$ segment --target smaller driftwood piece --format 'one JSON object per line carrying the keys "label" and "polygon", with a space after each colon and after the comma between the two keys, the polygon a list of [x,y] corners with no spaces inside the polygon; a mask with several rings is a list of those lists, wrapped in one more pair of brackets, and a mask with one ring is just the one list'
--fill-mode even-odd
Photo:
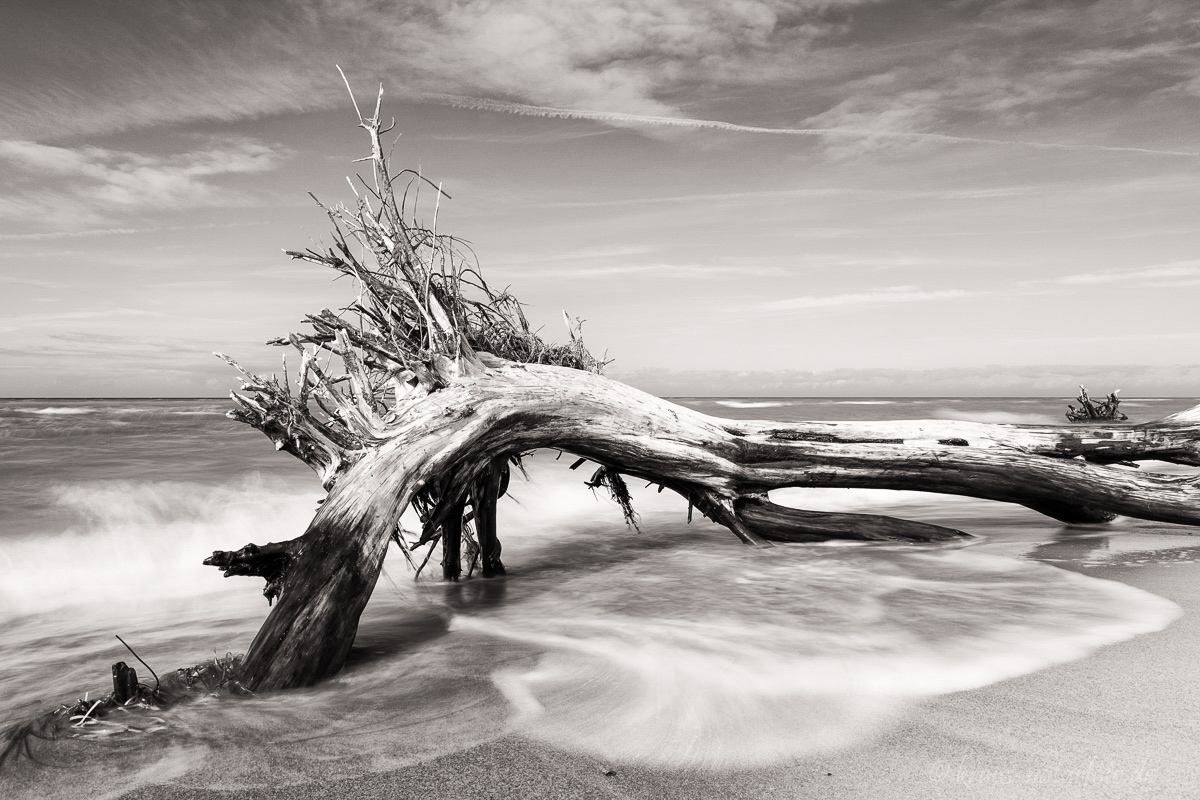
{"label": "smaller driftwood piece", "polygon": [[1111,421],[1125,421],[1129,418],[1117,409],[1120,402],[1118,397],[1119,389],[1109,394],[1106,399],[1098,403],[1091,399],[1085,387],[1080,385],[1080,394],[1076,401],[1080,403],[1079,409],[1068,403],[1067,419],[1072,422]]}
{"label": "smaller driftwood piece", "polygon": [[177,669],[160,677],[119,635],[119,640],[153,677],[153,685],[139,681],[136,670],[124,662],[112,664],[113,692],[93,697],[90,692],[70,703],[64,703],[29,720],[12,725],[0,732],[0,769],[22,757],[34,759],[33,747],[36,741],[78,737],[105,736],[124,733],[145,734],[166,729],[165,721],[156,714],[169,706],[195,697],[225,693],[237,695],[253,694],[238,679],[243,656],[230,653],[193,666]]}

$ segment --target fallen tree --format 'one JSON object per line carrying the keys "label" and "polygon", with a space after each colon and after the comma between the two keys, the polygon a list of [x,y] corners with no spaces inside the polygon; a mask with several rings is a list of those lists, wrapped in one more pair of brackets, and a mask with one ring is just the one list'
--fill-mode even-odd
{"label": "fallen tree", "polygon": [[[930,542],[967,536],[962,531],[887,517],[802,511],[771,503],[769,491],[785,487],[865,487],[940,492],[1018,503],[1065,522],[1098,522],[1117,514],[1200,525],[1200,486],[1194,478],[1139,473],[1123,466],[1146,458],[1200,466],[1200,408],[1147,425],[1023,426],[944,421],[786,423],[717,419],[673,404],[602,376],[603,361],[586,350],[578,322],[569,321],[566,344],[549,344],[530,328],[516,299],[487,285],[469,248],[436,228],[443,190],[408,170],[392,171],[385,152],[380,114],[381,89],[373,117],[358,116],[371,141],[370,178],[360,179],[355,205],[326,207],[334,238],[328,249],[289,253],[354,279],[358,297],[347,308],[306,316],[310,330],[272,341],[299,353],[298,369],[268,378],[241,369],[244,388],[229,416],[256,428],[316,472],[328,494],[305,532],[295,540],[214,553],[206,562],[230,574],[265,577],[267,598],[276,602],[242,662],[239,681],[253,691],[309,685],[340,670],[392,540],[407,551],[441,544],[443,577],[455,581],[478,566],[484,578],[504,573],[495,510],[523,453],[553,447],[595,464],[589,486],[606,488],[636,525],[625,476],[657,483],[751,546],[841,538]],[[433,217],[427,228],[417,218],[419,192],[433,193]],[[416,509],[423,528],[410,534],[400,527],[401,513]]]}

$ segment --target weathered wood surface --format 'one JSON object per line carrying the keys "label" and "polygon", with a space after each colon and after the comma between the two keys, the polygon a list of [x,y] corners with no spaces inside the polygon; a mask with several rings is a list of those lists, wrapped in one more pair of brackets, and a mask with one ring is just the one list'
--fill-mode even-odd
{"label": "weathered wood surface", "polygon": [[112,666],[113,688],[112,699],[115,704],[121,705],[138,696],[138,682],[136,671],[124,662],[117,662]]}

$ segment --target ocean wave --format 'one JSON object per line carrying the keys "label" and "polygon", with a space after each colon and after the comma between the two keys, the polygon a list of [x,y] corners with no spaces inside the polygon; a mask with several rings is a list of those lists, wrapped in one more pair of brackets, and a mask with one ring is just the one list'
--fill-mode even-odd
{"label": "ocean wave", "polygon": [[793,405],[793,403],[784,401],[756,401],[734,400],[714,400],[714,404],[732,408],[744,409],[761,408],[784,407]]}
{"label": "ocean wave", "polygon": [[251,541],[260,543],[290,539],[304,532],[320,493],[297,490],[284,482],[252,478],[220,485],[181,481],[105,481],[60,484],[49,488],[57,512],[78,520],[60,533],[48,536],[5,538],[0,557],[0,617],[45,611],[49,608],[155,602],[170,598],[189,597],[227,589],[218,571],[199,563],[215,549],[235,549]]}
{"label": "ocean wave", "polygon": [[45,407],[41,408],[23,407],[19,407],[11,409],[12,412],[26,414],[53,416],[67,416],[91,414],[97,412],[97,408],[91,407],[72,406],[68,407]]}
{"label": "ocean wave", "polygon": [[878,512],[885,509],[903,509],[907,515],[919,510],[941,513],[953,509],[968,513],[968,509],[975,510],[994,505],[991,501],[981,500],[975,498],[916,491],[860,488],[785,488],[772,490],[769,494],[771,501],[783,506],[813,511],[863,513]]}
{"label": "ocean wave", "polygon": [[964,410],[945,408],[940,408],[933,412],[933,418],[951,420],[986,423],[1009,424],[1048,424],[1059,421],[1061,417],[1044,414],[1023,413],[1004,411],[980,410]]}

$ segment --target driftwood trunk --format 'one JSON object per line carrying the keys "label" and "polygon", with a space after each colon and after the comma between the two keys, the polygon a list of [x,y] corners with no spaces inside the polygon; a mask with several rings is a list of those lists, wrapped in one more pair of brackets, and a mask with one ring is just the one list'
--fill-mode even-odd
{"label": "driftwood trunk", "polygon": [[1200,467],[1200,407],[1155,424],[995,425],[948,421],[804,423],[728,420],[705,416],[601,376],[603,364],[584,348],[578,324],[568,320],[569,343],[549,345],[531,330],[515,298],[486,285],[471,254],[443,233],[422,226],[406,205],[407,192],[423,180],[416,176],[399,196],[394,187],[405,174],[388,169],[378,100],[373,117],[359,117],[372,142],[371,174],[354,208],[329,208],[334,244],[325,252],[293,252],[293,257],[327,267],[354,280],[357,298],[347,309],[305,317],[312,330],[272,341],[300,352],[299,369],[270,379],[243,370],[243,389],[230,416],[260,429],[281,449],[310,464],[329,493],[304,535],[291,541],[218,552],[206,561],[232,575],[262,575],[268,600],[279,598],[246,655],[240,681],[255,692],[307,685],[337,673],[346,658],[391,539],[411,549],[399,528],[401,512],[414,507],[424,523],[417,545],[441,541],[443,577],[461,580],[463,561],[475,559],[484,578],[505,574],[495,510],[513,463],[529,450],[554,447],[597,465],[591,486],[606,486],[634,523],[623,475],[658,483],[751,546],[838,538],[930,542],[966,536],[962,531],[882,516],[804,512],[771,503],[770,491],[786,487],[862,487],[940,492],[1018,503],[1065,522],[1096,522],[1119,514],[1185,524],[1200,524],[1200,489],[1195,478],[1147,474],[1127,468],[1128,463],[1151,458]]}
{"label": "driftwood trunk", "polygon": [[[769,491],[786,487],[863,487],[941,492],[1023,504],[1066,521],[1090,521],[1107,513],[1200,525],[1200,486],[1195,479],[1145,473],[1102,463],[1153,458],[1200,465],[1200,431],[1193,411],[1164,422],[1135,426],[1020,426],[941,421],[869,423],[781,423],[711,418],[595,374],[561,367],[505,362],[481,353],[484,369],[423,399],[421,409],[342,475],[306,533],[294,544],[280,599],[246,656],[248,683],[255,690],[308,684],[337,672],[353,640],[358,618],[375,583],[397,519],[417,489],[440,474],[453,473],[469,488],[483,576],[503,574],[494,515],[500,472],[495,464],[505,456],[548,446],[564,450],[631,477],[658,482],[682,494],[701,511],[753,544],[831,539],[937,541],[965,535],[952,529],[880,516],[801,511],[769,503]],[[442,540],[456,542],[462,525],[462,498],[453,499],[441,529]],[[444,564],[458,564],[453,543],[445,553]]]}

